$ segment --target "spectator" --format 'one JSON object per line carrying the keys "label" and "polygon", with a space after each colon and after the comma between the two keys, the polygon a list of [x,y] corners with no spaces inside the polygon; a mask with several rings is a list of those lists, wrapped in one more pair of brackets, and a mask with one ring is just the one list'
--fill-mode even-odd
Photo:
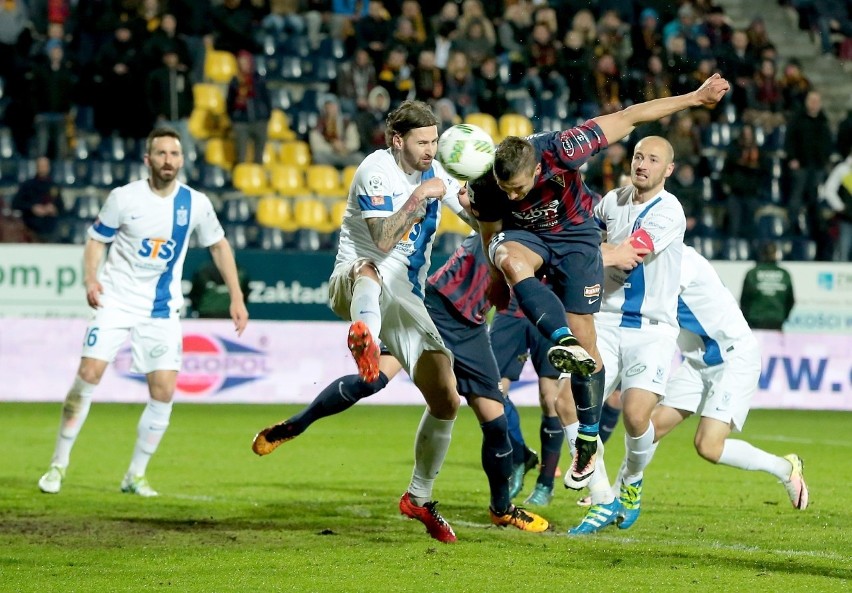
{"label": "spectator", "polygon": [[407,55],[412,56],[417,56],[421,53],[422,44],[418,41],[418,37],[411,21],[405,17],[400,17],[396,19],[393,34],[391,40],[392,44],[403,47],[406,51]]}
{"label": "spectator", "polygon": [[216,50],[237,54],[243,50],[253,54],[258,48],[253,36],[253,16],[251,8],[240,0],[224,0],[222,4],[213,6],[210,10],[211,27],[213,34],[213,45]]}
{"label": "spectator", "polygon": [[852,20],[850,20],[850,9],[847,2],[840,0],[813,0],[816,13],[816,24],[819,32],[821,47],[823,55],[834,55],[832,36],[835,32],[847,37],[852,36]]}
{"label": "spectator", "polygon": [[458,20],[458,28],[461,33],[467,31],[470,24],[475,21],[479,21],[482,25],[484,30],[484,36],[493,46],[496,42],[496,35],[492,22],[485,13],[481,0],[464,0],[461,4],[462,10]]}
{"label": "spectator", "polygon": [[407,61],[407,54],[404,48],[395,46],[389,50],[385,61],[378,75],[379,84],[387,90],[390,96],[392,105],[397,105],[410,98],[414,90],[414,83],[412,70]]}
{"label": "spectator", "polygon": [[572,20],[571,25],[571,30],[578,32],[583,41],[583,44],[590,49],[594,47],[597,39],[597,29],[593,13],[589,10],[585,8],[577,11]]}
{"label": "spectator", "polygon": [[356,124],[340,113],[339,104],[335,99],[329,98],[324,101],[317,125],[309,133],[309,141],[313,163],[331,165],[341,169],[349,165],[357,165],[365,156],[359,151],[361,144]]}
{"label": "spectator", "polygon": [[788,115],[800,111],[804,106],[804,101],[807,94],[812,88],[810,81],[803,73],[799,61],[792,57],[787,63],[779,80],[779,86],[781,90],[783,99],[783,110]]}
{"label": "spectator", "polygon": [[[174,129],[180,134],[182,147],[184,154],[194,154],[194,139],[189,132],[188,121],[194,105],[192,86],[188,66],[180,62],[180,55],[176,49],[167,49],[162,57],[162,65],[148,74],[146,95],[149,111],[154,119],[155,127],[168,127]],[[164,21],[171,15],[165,15]]]}
{"label": "spectator", "polygon": [[377,68],[381,64],[388,50],[388,42],[392,39],[393,31],[389,15],[382,0],[370,0],[367,9],[367,16],[359,19],[355,25],[355,34],[358,46],[366,49]]}
{"label": "spectator", "polygon": [[746,29],[746,34],[748,38],[748,44],[749,52],[754,56],[759,57],[768,48],[775,48],[770,40],[768,34],[764,20],[759,17],[755,17]]}
{"label": "spectator", "polygon": [[249,141],[253,143],[253,161],[262,164],[263,152],[267,137],[267,128],[271,110],[271,102],[264,79],[256,72],[253,55],[244,49],[237,54],[238,71],[229,84],[227,96],[227,106],[228,114],[233,126],[237,163],[246,162]]}
{"label": "spectator", "polygon": [[565,47],[563,51],[564,69],[569,91],[569,103],[571,112],[587,120],[598,114],[598,107],[595,98],[594,86],[591,79],[590,66],[592,58],[592,49],[583,44],[583,37],[579,31],[571,30],[565,35]]}
{"label": "spectator", "polygon": [[762,59],[759,68],[755,75],[748,109],[743,115],[744,120],[762,127],[769,133],[784,122],[784,117],[783,113],[784,105],[783,91],[776,77],[776,69],[774,60]]}
{"label": "spectator", "polygon": [[627,157],[627,150],[623,143],[618,142],[609,146],[608,150],[598,154],[589,161],[586,171],[583,177],[589,188],[602,195],[620,186],[619,183],[623,175],[630,176],[631,166],[630,161]]}
{"label": "spectator", "polygon": [[[115,30],[113,39],[104,46],[98,54],[97,67],[99,74],[98,102],[95,106],[95,124],[102,137],[116,134],[123,138],[143,138],[150,128],[149,117],[140,117],[139,114],[147,114],[147,107],[144,97],[145,76],[138,42],[134,39],[132,31],[129,26],[121,25]],[[137,117],[127,117],[127,113],[135,113]]]}
{"label": "spectator", "polygon": [[720,6],[711,6],[704,19],[704,22],[700,25],[701,35],[707,38],[711,48],[715,54],[716,49],[721,47],[729,43],[733,33],[733,30],[728,21],[723,8]]}
{"label": "spectator", "polygon": [[13,65],[19,38],[26,28],[29,20],[29,13],[26,2],[17,1],[15,2],[3,2],[0,6],[0,77],[7,77],[11,72],[11,66]]}
{"label": "spectator", "polygon": [[768,242],[760,249],[760,261],[745,275],[742,291],[740,307],[749,326],[753,329],[759,329],[781,331],[784,323],[788,318],[795,302],[791,276],[788,271],[778,265],[779,253],[775,243]]}
{"label": "spectator", "polygon": [[417,65],[414,70],[414,75],[415,97],[431,104],[442,97],[444,93],[444,83],[442,70],[438,68],[435,62],[435,53],[430,49],[426,49],[420,52]]}
{"label": "spectator", "polygon": [[462,123],[462,118],[458,115],[455,104],[449,98],[444,98],[437,101],[435,107],[435,114],[438,119],[438,127],[439,131],[443,131],[456,124]]}
{"label": "spectator", "polygon": [[429,33],[427,29],[427,25],[420,4],[417,0],[403,0],[401,7],[401,16],[407,19],[411,22],[414,33],[414,39],[418,45],[423,46],[427,41],[429,37]]}
{"label": "spectator", "polygon": [[177,56],[181,71],[189,72],[192,68],[192,57],[186,42],[177,32],[177,22],[174,14],[166,13],[159,19],[159,28],[153,32],[143,46],[143,57],[146,71],[161,67],[163,63],[163,57],[168,52],[174,52]]}
{"label": "spectator", "polygon": [[698,164],[701,154],[701,144],[699,130],[695,124],[695,120],[692,114],[686,110],[672,117],[672,123],[666,136],[667,139],[671,145],[678,160],[681,163],[687,162],[694,166]]}
{"label": "spectator", "polygon": [[741,129],[736,142],[730,146],[721,175],[722,187],[726,198],[728,233],[734,237],[756,238],[755,229],[755,215],[762,201],[769,175],[770,162],[757,145],[753,126],[746,124]]}
{"label": "spectator", "polygon": [[507,5],[497,32],[500,46],[509,62],[511,67],[513,80],[517,81],[521,78],[526,50],[525,40],[529,38],[532,26],[531,8],[528,2],[524,1]]}
{"label": "spectator", "polygon": [[849,99],[848,106],[848,110],[845,119],[840,122],[838,126],[837,139],[837,150],[840,155],[848,155],[852,149],[852,98]]}
{"label": "spectator", "polygon": [[531,42],[528,46],[525,61],[527,68],[524,85],[537,103],[537,113],[542,113],[542,100],[549,96],[563,102],[568,87],[565,78],[561,73],[561,59],[562,45],[560,41],[555,38],[548,25],[544,23],[537,23],[533,26]]}
{"label": "spectator", "polygon": [[595,97],[599,106],[600,114],[606,114],[613,113],[622,109],[622,102],[624,98],[624,90],[621,86],[621,75],[613,56],[609,54],[601,54],[597,60],[592,75],[595,92]]}
{"label": "spectator", "polygon": [[466,29],[463,29],[460,35],[452,42],[451,51],[456,52],[461,52],[467,55],[468,59],[471,64],[481,64],[486,59],[495,55],[495,43],[487,37],[482,19],[473,19],[468,22]]}
{"label": "spectator", "polygon": [[336,82],[336,92],[341,102],[341,109],[347,113],[354,113],[358,110],[366,108],[369,94],[378,83],[377,73],[368,53],[365,48],[357,48],[352,59],[342,62],[339,66]]}
{"label": "spectator", "polygon": [[669,39],[666,46],[666,70],[671,74],[673,82],[672,94],[681,94],[687,92],[694,87],[690,79],[697,68],[697,63],[688,55],[686,41],[682,36],[676,36]]}
{"label": "spectator", "polygon": [[192,60],[187,63],[192,65],[192,80],[197,82],[203,80],[203,69],[206,52],[206,43],[213,44],[211,13],[211,7],[209,2],[200,2],[196,0],[169,0],[169,7],[171,12],[175,17],[177,28],[177,32],[185,41]]}
{"label": "spectator", "polygon": [[695,10],[690,3],[685,3],[680,6],[677,13],[677,18],[664,26],[662,31],[663,43],[667,46],[670,40],[675,37],[683,37],[686,42],[686,46],[687,52],[692,56],[697,49],[697,39],[701,34],[701,28],[696,15]]}
{"label": "spectator", "polygon": [[786,140],[787,165],[792,179],[792,184],[787,205],[791,221],[798,222],[800,232],[806,236],[810,236],[818,243],[818,259],[825,261],[831,258],[830,236],[824,227],[817,194],[817,187],[824,181],[827,167],[832,150],[832,137],[827,118],[822,109],[822,101],[819,93],[812,91],[806,96],[804,109],[792,117],[788,125]]}
{"label": "spectator", "polygon": [[675,195],[683,207],[686,220],[686,226],[685,237],[688,238],[702,232],[715,232],[720,229],[711,228],[705,229],[701,223],[704,204],[702,181],[696,176],[694,167],[688,163],[677,163],[673,173],[666,183],[667,191]]}
{"label": "spectator", "polygon": [[431,19],[431,27],[434,37],[443,37],[448,39],[455,36],[453,33],[457,30],[460,13],[458,4],[452,0],[449,0],[443,4],[439,13]]}
{"label": "spectator", "polygon": [[756,61],[753,55],[748,49],[748,37],[745,31],[736,30],[732,35],[730,44],[722,48],[718,55],[719,69],[726,73],[728,80],[733,81],[731,99],[734,106],[741,112],[747,107],[755,70]]}
{"label": "spectator", "polygon": [[75,78],[70,67],[64,59],[64,51],[61,41],[51,39],[46,48],[48,60],[47,64],[36,67],[33,80],[33,98],[36,108],[35,123],[37,139],[37,151],[39,156],[50,156],[54,158],[65,158],[68,152],[69,140],[67,131],[72,104],[75,82]]}
{"label": "spectator", "polygon": [[261,19],[261,24],[264,31],[278,38],[285,38],[291,36],[300,36],[306,34],[307,28],[306,17],[300,14],[300,0],[270,0],[269,5],[269,13]]}
{"label": "spectator", "polygon": [[453,102],[459,114],[463,118],[477,109],[476,83],[467,56],[460,52],[452,52],[446,71],[445,90],[445,97]]}
{"label": "spectator", "polygon": [[627,64],[632,68],[639,69],[644,68],[651,56],[663,57],[664,51],[664,46],[662,42],[662,36],[659,24],[659,14],[652,8],[646,8],[640,13],[639,22],[631,27],[631,38],[632,54]]}
{"label": "spectator", "polygon": [[362,150],[367,153],[387,147],[385,135],[386,124],[385,118],[390,108],[391,100],[388,92],[383,86],[377,86],[371,90],[368,96],[366,108],[357,112],[355,117],[355,121],[358,128]]}
{"label": "spectator", "polygon": [[627,40],[629,33],[629,27],[621,21],[617,11],[609,10],[603,13],[597,24],[598,37],[597,41],[596,50],[597,54],[608,53],[612,55],[620,66],[626,64],[631,52]]}
{"label": "spectator", "polygon": [[36,160],[36,176],[20,184],[12,205],[13,209],[21,211],[24,224],[37,238],[41,242],[51,242],[56,240],[57,222],[65,211],[59,187],[51,178],[51,161],[46,157],[42,156]]}
{"label": "spectator", "polygon": [[852,261],[852,152],[847,152],[847,157],[833,168],[824,185],[824,198],[828,205],[836,214],[838,219],[839,233],[837,244],[834,253],[833,261],[846,262]]}
{"label": "spectator", "polygon": [[665,97],[671,96],[672,81],[672,77],[664,68],[662,60],[659,55],[651,55],[648,59],[647,67],[642,78],[639,81],[639,87],[634,94],[634,102],[643,102]]}
{"label": "spectator", "polygon": [[476,91],[478,111],[492,115],[497,119],[507,111],[507,101],[505,89],[499,77],[497,59],[492,56],[484,61],[480,66],[476,80],[477,89]]}

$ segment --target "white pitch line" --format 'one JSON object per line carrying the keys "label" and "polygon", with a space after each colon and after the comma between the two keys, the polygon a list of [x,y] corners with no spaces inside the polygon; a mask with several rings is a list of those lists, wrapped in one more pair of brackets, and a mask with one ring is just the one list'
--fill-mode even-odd
{"label": "white pitch line", "polygon": [[750,438],[770,441],[795,443],[809,445],[844,447],[852,447],[852,441],[818,439],[814,439],[798,437],[792,437],[780,435],[768,435],[752,434],[743,434],[743,438]]}

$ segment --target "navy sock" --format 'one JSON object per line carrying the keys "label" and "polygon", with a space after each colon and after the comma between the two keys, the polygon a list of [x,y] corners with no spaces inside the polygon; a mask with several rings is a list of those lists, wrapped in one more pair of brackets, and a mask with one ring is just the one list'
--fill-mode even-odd
{"label": "navy sock", "polygon": [[517,299],[519,306],[526,316],[536,327],[543,336],[555,343],[571,333],[566,324],[566,319],[564,307],[557,296],[537,278],[532,277],[523,280],[515,285],[512,289]]}
{"label": "navy sock", "polygon": [[292,425],[292,434],[295,436],[302,433],[314,422],[322,418],[343,412],[352,406],[359,400],[372,395],[384,388],[390,379],[380,370],[378,379],[371,383],[364,382],[357,374],[341,377],[331,383],[304,409],[289,419],[288,423]]}
{"label": "navy sock", "polygon": [[542,449],[541,456],[541,469],[536,483],[538,483],[553,489],[555,472],[558,465],[561,450],[564,439],[564,432],[560,421],[557,416],[542,416],[540,429],[541,445]]}
{"label": "navy sock", "polygon": [[585,438],[591,440],[598,435],[603,397],[604,377],[604,367],[589,376],[583,376],[579,373],[571,373],[571,387],[575,402],[579,424],[578,438]]}
{"label": "navy sock", "polygon": [[611,406],[608,403],[604,402],[601,413],[599,428],[599,435],[603,444],[607,441],[616,427],[620,416],[621,410]]}
{"label": "navy sock", "polygon": [[481,455],[483,468],[488,479],[491,497],[491,509],[498,514],[505,514],[511,507],[511,501],[509,495],[509,480],[512,470],[512,446],[508,437],[508,427],[505,415],[501,415],[494,420],[481,424],[483,438]]}
{"label": "navy sock", "polygon": [[526,445],[521,431],[519,415],[513,402],[508,397],[504,397],[504,412],[508,427],[508,435],[513,450],[512,459],[513,465],[519,465],[525,462],[525,455]]}

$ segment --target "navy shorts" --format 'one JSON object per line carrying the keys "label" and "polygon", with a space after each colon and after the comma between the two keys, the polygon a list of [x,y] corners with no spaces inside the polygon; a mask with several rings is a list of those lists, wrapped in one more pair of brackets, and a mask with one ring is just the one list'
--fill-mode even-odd
{"label": "navy shorts", "polygon": [[462,317],[446,299],[431,286],[427,285],[425,299],[425,305],[447,348],[452,352],[454,360],[453,366],[459,394],[467,398],[474,395],[488,398],[503,403],[503,397],[500,387],[500,375],[492,349],[487,326],[483,324],[476,324]]}
{"label": "navy shorts", "polygon": [[544,263],[537,276],[546,275],[548,284],[563,304],[566,312],[581,314],[591,314],[599,311],[603,279],[603,266],[599,240],[589,235],[577,233],[557,233],[542,235],[523,230],[510,229],[496,233],[489,246],[489,257],[493,257],[493,252],[497,245],[507,242],[516,242],[528,248],[541,257]]}
{"label": "navy shorts", "polygon": [[492,347],[500,372],[501,377],[514,381],[518,380],[525,362],[530,357],[537,374],[540,378],[551,378],[558,379],[561,373],[550,364],[547,353],[552,344],[544,337],[526,317],[518,317],[510,313],[498,313],[495,316],[490,329]]}

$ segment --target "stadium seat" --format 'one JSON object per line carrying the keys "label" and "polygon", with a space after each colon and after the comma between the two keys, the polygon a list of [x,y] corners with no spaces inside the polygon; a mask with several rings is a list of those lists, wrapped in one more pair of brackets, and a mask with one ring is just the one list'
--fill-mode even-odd
{"label": "stadium seat", "polygon": [[307,139],[309,132],[317,127],[319,118],[318,112],[314,111],[298,111],[294,114],[292,130],[293,129],[299,139]]}
{"label": "stadium seat", "polygon": [[282,143],[280,150],[280,162],[284,164],[293,165],[302,169],[307,169],[311,164],[312,160],[310,148],[307,142],[296,140]]}
{"label": "stadium seat", "polygon": [[113,135],[102,138],[98,144],[97,150],[103,160],[115,162],[122,162],[129,156],[126,143],[123,138]]}
{"label": "stadium seat", "polygon": [[349,191],[352,185],[358,167],[355,165],[350,165],[345,167],[342,174],[342,181],[343,185],[347,192]]}
{"label": "stadium seat", "polygon": [[204,109],[194,108],[190,114],[188,122],[188,129],[193,138],[200,140],[204,140],[209,138],[214,134],[216,130],[213,124],[211,114]]}
{"label": "stadium seat", "polygon": [[501,116],[498,122],[500,137],[502,139],[508,136],[527,136],[533,133],[533,126],[529,118],[520,114],[509,113]]}
{"label": "stadium seat", "polygon": [[228,84],[237,72],[237,62],[235,57],[231,52],[208,49],[205,53],[203,73],[205,79],[213,83],[224,84]]}
{"label": "stadium seat", "polygon": [[233,249],[239,250],[246,249],[250,243],[248,229],[247,225],[239,223],[231,223],[229,224],[224,224],[223,227],[225,235]]}
{"label": "stadium seat", "polygon": [[287,164],[277,164],[269,168],[271,185],[274,192],[283,196],[303,196],[310,193],[305,183],[305,179],[303,170],[296,166]]}
{"label": "stadium seat", "polygon": [[290,128],[289,119],[286,113],[278,108],[272,110],[267,127],[267,135],[269,140],[278,141],[291,141],[296,139],[296,133]]}
{"label": "stadium seat", "polygon": [[291,95],[286,87],[279,85],[274,85],[269,88],[271,108],[285,111],[285,112],[291,108],[293,104]]}
{"label": "stadium seat", "polygon": [[329,211],[329,217],[331,225],[335,227],[341,227],[344,215],[348,206],[348,200],[335,200],[332,204]]}
{"label": "stadium seat", "polygon": [[225,97],[224,92],[221,87],[215,84],[207,83],[197,83],[193,85],[194,109],[201,109],[209,112],[215,115],[222,115],[226,113]]}
{"label": "stadium seat", "polygon": [[16,151],[10,128],[6,127],[2,127],[0,130],[0,159],[12,159],[15,155]]}
{"label": "stadium seat", "polygon": [[108,161],[103,161],[97,160],[90,163],[89,184],[97,188],[110,189],[114,186],[115,176],[114,178],[112,163]]}
{"label": "stadium seat", "polygon": [[309,79],[313,82],[323,84],[329,84],[335,80],[337,76],[337,64],[335,60],[319,56],[316,56],[310,60],[310,68]]}
{"label": "stadium seat", "polygon": [[340,173],[334,166],[314,164],[308,167],[306,173],[306,179],[308,188],[310,192],[319,197],[332,198],[340,198],[346,195],[347,191],[342,185]]}
{"label": "stadium seat", "polygon": [[437,231],[439,234],[448,233],[453,233],[465,236],[471,232],[471,227],[466,223],[456,214],[452,211],[446,208],[443,208],[441,213],[441,217]]}
{"label": "stadium seat", "polygon": [[220,215],[222,222],[227,223],[245,223],[251,220],[252,216],[251,209],[248,201],[242,198],[229,198],[223,202]]}
{"label": "stadium seat", "polygon": [[97,217],[101,207],[100,201],[95,195],[89,194],[79,194],[74,200],[68,214],[72,217],[82,220],[91,222]]}
{"label": "stadium seat", "polygon": [[294,219],[298,228],[310,228],[322,233],[327,233],[332,231],[337,226],[332,224],[329,216],[329,212],[324,203],[318,199],[310,198],[304,198],[296,201],[294,207]]}
{"label": "stadium seat", "polygon": [[231,141],[220,138],[210,138],[207,142],[205,148],[205,163],[212,164],[230,170],[234,162],[234,147]]}
{"label": "stadium seat", "polygon": [[727,238],[722,241],[721,251],[718,256],[725,260],[734,261],[748,261],[752,259],[751,246],[747,240],[739,238]]}
{"label": "stadium seat", "polygon": [[67,188],[88,185],[88,177],[80,179],[76,165],[77,161],[70,159],[61,159],[52,161],[51,175],[54,182],[59,186]]}
{"label": "stadium seat", "polygon": [[499,142],[499,131],[497,121],[492,115],[485,113],[475,112],[467,115],[464,119],[464,123],[475,125],[481,128],[492,137],[495,142]]}
{"label": "stadium seat", "polygon": [[775,239],[783,237],[789,232],[789,220],[786,210],[777,206],[764,206],[755,212],[755,223],[757,231],[757,237],[760,239]]}
{"label": "stadium seat", "polygon": [[531,120],[536,114],[535,101],[525,92],[512,97],[508,100],[510,112],[522,115]]}
{"label": "stadium seat", "polygon": [[223,191],[229,189],[231,185],[230,178],[229,169],[214,164],[204,163],[200,166],[200,172],[198,182],[199,186],[206,191],[211,192]]}
{"label": "stadium seat", "polygon": [[267,141],[264,146],[262,158],[262,163],[264,167],[269,167],[279,162],[279,148],[276,142]]}
{"label": "stadium seat", "polygon": [[308,37],[304,35],[291,35],[286,37],[283,41],[279,42],[276,48],[276,53],[286,57],[308,58],[312,55],[312,51]]}
{"label": "stadium seat", "polygon": [[330,36],[321,40],[317,51],[317,55],[330,59],[341,61],[346,57],[346,51],[343,40],[337,37]]}
{"label": "stadium seat", "polygon": [[239,163],[234,168],[232,181],[235,189],[248,196],[258,196],[270,192],[270,187],[266,172],[262,165],[254,163]]}
{"label": "stadium seat", "polygon": [[796,261],[813,261],[816,259],[817,251],[816,243],[811,239],[797,237],[790,239],[790,243],[789,250],[786,254],[785,259]]}
{"label": "stadium seat", "polygon": [[275,228],[283,230],[292,230],[295,226],[293,221],[292,212],[289,200],[276,196],[267,195],[260,197],[257,204],[256,219],[257,223],[263,227]]}
{"label": "stadium seat", "polygon": [[301,58],[297,56],[282,56],[280,61],[279,74],[279,78],[286,82],[296,83],[301,81],[304,75],[303,62]]}
{"label": "stadium seat", "polygon": [[434,253],[449,255],[453,253],[465,239],[466,235],[461,235],[457,233],[448,232],[437,236],[434,245]]}
{"label": "stadium seat", "polygon": [[266,227],[261,227],[258,242],[260,249],[267,250],[281,250],[285,248],[286,241],[284,232],[280,228]]}
{"label": "stadium seat", "polygon": [[719,241],[712,236],[702,235],[697,235],[685,240],[685,244],[692,246],[698,253],[708,259],[715,259],[718,257],[719,245]]}

